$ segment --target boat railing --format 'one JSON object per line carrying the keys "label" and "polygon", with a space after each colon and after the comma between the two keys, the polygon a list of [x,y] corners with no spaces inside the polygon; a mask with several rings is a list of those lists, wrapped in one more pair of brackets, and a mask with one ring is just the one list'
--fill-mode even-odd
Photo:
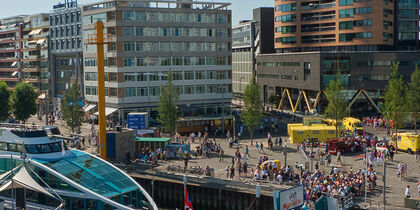
{"label": "boat railing", "polygon": [[9,123],[0,123],[0,127],[11,128],[23,129],[28,130],[36,130],[42,128],[37,125],[29,124],[25,124]]}

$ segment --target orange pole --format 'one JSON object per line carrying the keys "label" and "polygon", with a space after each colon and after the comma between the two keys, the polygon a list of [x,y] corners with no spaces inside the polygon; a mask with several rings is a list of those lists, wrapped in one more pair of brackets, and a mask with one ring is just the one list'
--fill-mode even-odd
{"label": "orange pole", "polygon": [[98,114],[99,124],[99,150],[100,158],[107,160],[106,147],[106,126],[105,103],[105,84],[104,80],[105,76],[104,69],[104,49],[103,28],[104,30],[103,22],[99,21],[96,24],[96,30],[97,38],[96,36],[97,48],[97,69],[98,91],[98,108],[99,116]]}

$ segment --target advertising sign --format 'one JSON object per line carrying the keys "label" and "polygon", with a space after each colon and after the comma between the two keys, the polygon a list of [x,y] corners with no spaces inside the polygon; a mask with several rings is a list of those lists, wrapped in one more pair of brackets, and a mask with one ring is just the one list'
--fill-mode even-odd
{"label": "advertising sign", "polygon": [[133,130],[146,129],[147,127],[147,121],[146,123],[147,118],[147,114],[128,114],[128,128],[135,129]]}
{"label": "advertising sign", "polygon": [[304,202],[304,196],[303,185],[300,185],[295,187],[281,191],[274,191],[273,193],[274,209],[277,210],[287,210],[302,206]]}

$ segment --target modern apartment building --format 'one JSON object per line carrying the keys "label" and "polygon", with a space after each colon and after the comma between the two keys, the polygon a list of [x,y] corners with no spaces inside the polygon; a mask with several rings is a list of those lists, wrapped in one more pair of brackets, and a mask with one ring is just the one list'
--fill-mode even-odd
{"label": "modern apartment building", "polygon": [[278,54],[262,55],[257,56],[257,80],[260,85],[262,98],[265,104],[269,103],[268,98],[273,95],[282,100],[282,105],[294,111],[311,111],[319,108],[326,104],[325,97],[322,93],[331,80],[336,79],[336,73],[340,71],[343,83],[346,88],[347,102],[353,113],[370,112],[380,112],[380,105],[383,101],[383,95],[391,68],[392,61],[400,62],[399,68],[406,81],[419,62],[419,0],[389,1],[357,0],[283,1],[275,0],[275,49]]}
{"label": "modern apartment building", "polygon": [[22,41],[21,43],[22,35],[22,27],[24,16],[17,16],[13,17],[7,18],[0,20],[0,79],[6,82],[11,90],[22,78],[21,70],[22,64],[21,65],[22,53]]}
{"label": "modern apartment building", "polygon": [[366,0],[332,0],[310,1],[291,1],[275,0],[275,47],[278,52],[329,51],[333,50],[342,51],[371,51],[392,50],[394,45],[395,10],[394,2],[391,0],[380,1]]}
{"label": "modern apartment building", "polygon": [[[234,99],[233,103],[241,105],[243,94],[252,77],[255,72],[255,60],[258,53],[273,53],[274,51],[273,39],[274,17],[274,8],[258,8],[253,10],[253,20],[246,20],[242,21],[237,25],[232,27],[232,83]],[[264,40],[260,38],[264,36]]]}
{"label": "modern apartment building", "polygon": [[82,23],[81,7],[77,6],[77,1],[70,0],[60,4],[54,5],[54,10],[49,14],[50,24],[49,22],[50,34],[50,41],[49,45],[50,51],[51,81],[51,85],[52,96],[55,97],[61,98],[71,85],[74,84],[80,85],[83,91],[83,65],[82,58],[83,60]]}
{"label": "modern apartment building", "polygon": [[[150,105],[153,110],[157,105],[160,87],[166,84],[168,72],[172,72],[174,83],[180,91],[179,106],[185,117],[192,116],[220,116],[222,110],[221,105],[228,106],[232,98],[231,19],[231,11],[227,9],[230,3],[219,3],[201,2],[189,0],[171,0],[167,1],[155,0],[110,0],[83,6],[83,32],[84,40],[88,39],[89,35],[95,34],[95,22],[101,20],[104,24],[104,34],[108,35],[105,50],[105,78],[107,114],[117,111],[121,120],[127,112],[140,111],[147,111]],[[90,103],[97,103],[97,86],[96,45],[85,45],[83,49],[85,85],[85,98]]]}
{"label": "modern apartment building", "polygon": [[49,14],[40,13],[40,14],[31,15],[24,18],[23,29],[23,35],[22,42],[23,46],[22,51],[22,61],[23,65],[22,67],[23,77],[24,81],[33,85],[37,90],[40,95],[39,99],[44,99],[49,97],[50,91],[50,81],[49,62],[48,58],[49,52],[48,48],[49,26]]}

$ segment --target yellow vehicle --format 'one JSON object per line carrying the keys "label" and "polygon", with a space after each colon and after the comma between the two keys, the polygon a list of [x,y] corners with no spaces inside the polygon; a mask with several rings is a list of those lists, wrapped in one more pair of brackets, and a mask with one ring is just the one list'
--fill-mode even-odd
{"label": "yellow vehicle", "polygon": [[334,126],[330,126],[325,124],[314,124],[310,126],[294,126],[290,127],[290,137],[291,143],[300,143],[307,139],[308,135],[310,139],[316,139],[321,142],[325,142],[330,139],[334,139],[336,137],[335,132],[336,134],[335,128]]}
{"label": "yellow vehicle", "polygon": [[[406,151],[409,153],[412,153],[420,150],[420,134],[406,132],[404,133],[398,133],[397,136],[397,146],[399,150]],[[395,133],[393,137],[394,139],[395,137]]]}
{"label": "yellow vehicle", "polygon": [[304,125],[301,123],[295,123],[293,124],[288,124],[287,127],[288,134],[290,137],[291,133],[291,129],[294,127],[300,127]]}
{"label": "yellow vehicle", "polygon": [[347,117],[343,119],[343,123],[342,123],[345,127],[346,130],[353,132],[355,130],[359,133],[363,133],[364,130],[362,122],[358,119],[350,117]]}

